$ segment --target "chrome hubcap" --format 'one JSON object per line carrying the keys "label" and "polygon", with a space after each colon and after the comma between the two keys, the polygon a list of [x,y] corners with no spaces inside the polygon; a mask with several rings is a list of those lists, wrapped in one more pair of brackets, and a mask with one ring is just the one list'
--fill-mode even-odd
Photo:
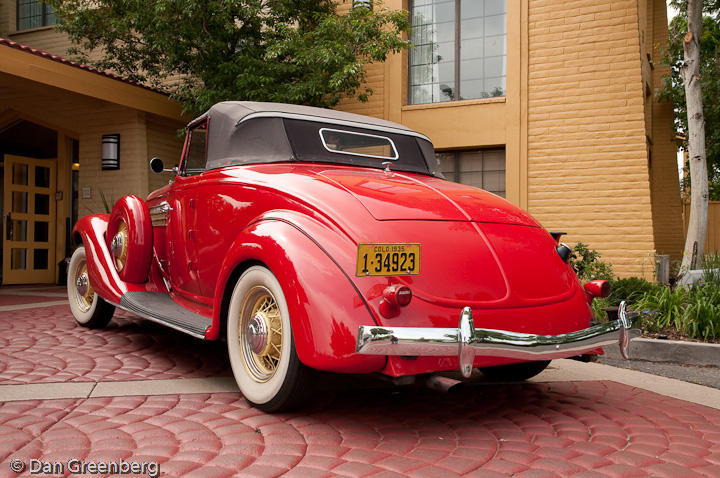
{"label": "chrome hubcap", "polygon": [[250,349],[253,353],[259,355],[265,350],[268,343],[268,334],[266,318],[259,313],[250,320],[246,329]]}
{"label": "chrome hubcap", "polygon": [[241,320],[239,329],[238,338],[242,353],[243,363],[251,378],[260,383],[270,380],[274,375],[279,365],[282,352],[282,319],[280,310],[274,298],[268,289],[262,286],[258,286],[251,289],[244,300],[241,310]]}
{"label": "chrome hubcap", "polygon": [[125,222],[120,222],[117,233],[113,237],[110,246],[111,253],[115,261],[115,264],[118,271],[122,271],[127,261],[128,251],[128,231]]}
{"label": "chrome hubcap", "polygon": [[118,233],[113,238],[111,245],[111,249],[114,256],[116,258],[120,257],[122,253],[123,249],[123,239],[122,235]]}
{"label": "chrome hubcap", "polygon": [[74,299],[77,306],[80,311],[85,312],[89,311],[92,307],[95,294],[93,289],[89,282],[87,266],[86,262],[83,261],[78,263],[74,271],[74,280],[75,290]]}
{"label": "chrome hubcap", "polygon": [[75,284],[77,293],[80,296],[84,296],[87,294],[88,288],[88,280],[86,274],[81,274],[83,275],[78,276]]}

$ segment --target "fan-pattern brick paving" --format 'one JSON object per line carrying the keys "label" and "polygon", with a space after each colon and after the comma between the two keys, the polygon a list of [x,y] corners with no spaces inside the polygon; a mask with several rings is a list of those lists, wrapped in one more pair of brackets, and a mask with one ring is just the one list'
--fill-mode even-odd
{"label": "fan-pattern brick paving", "polygon": [[[197,394],[13,401],[0,402],[0,477],[19,476],[8,468],[11,459],[65,462],[71,458],[89,461],[125,460],[159,462],[161,476],[220,477],[240,476],[355,477],[555,477],[623,477],[646,476],[675,477],[720,477],[720,411],[609,381],[569,382],[468,385],[444,395],[422,388],[339,387],[315,395],[309,407],[292,413],[269,415],[252,408],[238,393]],[[66,306],[0,312],[0,377],[2,385],[78,381],[107,381],[214,376],[228,373],[222,344],[205,344],[125,314],[106,330],[92,331],[76,327]]]}
{"label": "fan-pattern brick paving", "polygon": [[[107,329],[92,330],[76,325],[67,305],[0,312],[0,385],[10,384],[66,382],[89,382],[229,376],[228,361],[223,343],[208,343],[118,310]],[[8,305],[18,299],[39,302],[63,299],[56,297],[2,295],[0,305]],[[64,289],[54,288],[55,293]]]}

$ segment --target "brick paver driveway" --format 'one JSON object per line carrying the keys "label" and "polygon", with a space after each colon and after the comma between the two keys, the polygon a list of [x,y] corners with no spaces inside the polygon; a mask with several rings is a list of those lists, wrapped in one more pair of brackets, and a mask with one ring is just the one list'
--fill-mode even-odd
{"label": "brick paver driveway", "polygon": [[[720,477],[720,391],[595,364],[559,361],[529,384],[489,384],[480,380],[446,396],[426,389],[381,387],[365,378],[341,379],[342,385],[324,385],[309,408],[292,414],[267,415],[250,407],[232,385],[223,344],[204,343],[121,312],[106,330],[92,331],[74,325],[61,288],[1,288],[0,299],[0,477],[30,476],[29,466],[63,464],[62,475],[69,476],[68,459],[80,463],[158,464],[161,476],[225,477],[230,476],[479,476],[553,477],[686,476]],[[145,468],[134,476],[157,475],[155,468]],[[11,470],[11,466],[25,466],[21,474]]]}

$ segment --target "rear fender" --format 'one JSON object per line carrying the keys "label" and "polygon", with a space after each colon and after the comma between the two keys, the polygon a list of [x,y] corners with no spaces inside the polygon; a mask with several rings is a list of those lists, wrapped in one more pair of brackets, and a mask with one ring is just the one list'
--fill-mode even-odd
{"label": "rear fender", "polygon": [[105,240],[105,233],[107,229],[109,218],[109,214],[95,214],[80,218],[73,229],[73,237],[75,238],[79,235],[85,250],[90,284],[93,288],[102,298],[111,303],[118,304],[122,295],[128,291],[126,283],[121,280],[112,259]]}
{"label": "rear fender", "polygon": [[[353,283],[316,239],[299,225],[276,215],[257,220],[238,236],[224,258],[215,294],[213,324],[206,334],[207,339],[216,339],[220,333],[224,302],[229,296],[238,277],[238,269],[249,263],[262,263],[272,271],[281,285],[288,305],[295,344],[299,359],[306,365],[319,370],[354,373],[364,373],[378,371],[384,368],[386,360],[384,356],[359,355],[355,353],[357,332],[360,326],[375,322],[375,318],[364,300],[356,290]],[[307,218],[309,222],[319,225],[316,221]]]}

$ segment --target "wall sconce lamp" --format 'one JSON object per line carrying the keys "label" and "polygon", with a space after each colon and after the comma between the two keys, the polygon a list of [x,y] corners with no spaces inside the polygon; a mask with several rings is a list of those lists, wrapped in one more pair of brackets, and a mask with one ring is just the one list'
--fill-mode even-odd
{"label": "wall sconce lamp", "polygon": [[119,169],[119,160],[120,138],[120,134],[111,134],[107,135],[102,135],[102,170],[114,170]]}

